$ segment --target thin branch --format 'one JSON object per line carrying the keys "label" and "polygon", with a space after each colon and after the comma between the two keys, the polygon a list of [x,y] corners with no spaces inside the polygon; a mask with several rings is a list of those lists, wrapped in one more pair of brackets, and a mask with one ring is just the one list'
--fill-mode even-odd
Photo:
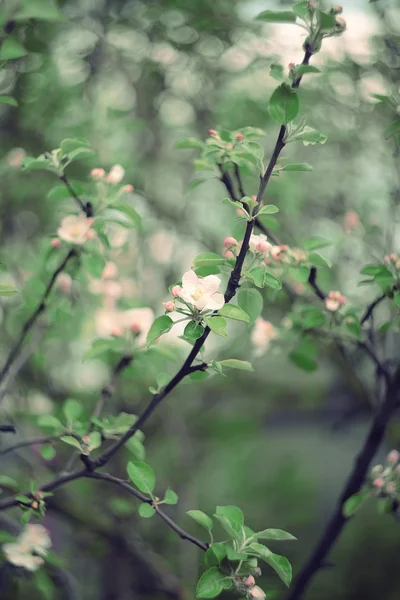
{"label": "thin branch", "polygon": [[245,197],[246,195],[241,177],[240,172],[239,166],[235,163],[234,166],[234,170],[236,179],[240,194],[241,194],[241,198]]}
{"label": "thin branch", "polygon": [[119,486],[138,499],[142,502],[150,505],[154,507],[157,514],[161,517],[161,519],[183,539],[192,543],[204,551],[208,550],[208,544],[204,543],[188,533],[180,527],[156,505],[154,506],[152,499],[138,491],[127,482],[123,480],[106,473],[100,473],[94,472],[86,475],[86,477],[109,482]]}
{"label": "thin branch", "polygon": [[38,438],[28,440],[20,441],[15,444],[4,449],[0,450],[0,456],[3,456],[21,448],[33,446],[38,445],[48,444],[54,441],[59,439],[59,436],[54,435],[50,436]]}
{"label": "thin branch", "polygon": [[311,286],[317,297],[321,299],[323,301],[325,300],[327,296],[319,286],[318,287],[317,280],[317,270],[315,266],[312,266],[309,273],[308,282],[310,286]]}
{"label": "thin branch", "polygon": [[367,308],[362,318],[361,319],[361,326],[365,323],[372,317],[374,309],[387,297],[386,294],[382,294],[384,295],[380,296],[371,303]]}
{"label": "thin branch", "polygon": [[383,440],[389,421],[398,408],[400,389],[400,366],[387,388],[384,401],[379,408],[373,420],[361,450],[357,457],[352,471],[340,496],[334,513],[308,561],[298,575],[285,600],[299,600],[305,592],[317,570],[323,565],[331,549],[349,520],[343,514],[343,505],[350,496],[360,491],[367,475],[372,461]]}
{"label": "thin branch", "polygon": [[60,180],[64,183],[79,207],[86,215],[88,218],[93,216],[93,208],[90,202],[85,204],[78,195],[75,191],[67,178],[65,174],[60,176]]}
{"label": "thin branch", "polygon": [[13,348],[12,348],[0,373],[0,384],[2,384],[10,369],[14,361],[18,356],[26,337],[40,316],[44,311],[46,307],[46,302],[55,283],[59,274],[64,270],[69,261],[77,255],[76,249],[71,249],[60,265],[54,272],[48,284],[40,302],[33,313],[25,323],[18,339]]}

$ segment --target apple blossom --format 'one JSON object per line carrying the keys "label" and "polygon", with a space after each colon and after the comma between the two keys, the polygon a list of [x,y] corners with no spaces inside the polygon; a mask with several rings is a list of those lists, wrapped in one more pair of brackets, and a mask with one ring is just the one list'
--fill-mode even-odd
{"label": "apple blossom", "polygon": [[124,188],[122,188],[124,192],[129,193],[133,192],[134,188],[133,185],[129,184],[126,185],[122,187]]}
{"label": "apple blossom", "polygon": [[41,525],[28,524],[23,531],[18,537],[15,542],[7,543],[3,545],[3,551],[8,562],[16,566],[24,568],[29,571],[36,571],[44,562],[44,558],[47,554],[48,548],[51,548],[51,540],[47,530]]}
{"label": "apple blossom", "polygon": [[225,249],[223,253],[223,255],[226,259],[230,259],[235,258],[235,257],[234,253],[230,250]]}
{"label": "apple blossom", "polygon": [[395,482],[391,481],[392,482],[388,482],[385,487],[385,492],[390,495],[395,493],[396,491],[396,486]]}
{"label": "apple blossom", "polygon": [[170,312],[174,310],[175,309],[175,305],[173,301],[168,301],[164,303],[165,310]]}
{"label": "apple blossom", "polygon": [[238,242],[234,237],[230,236],[228,237],[226,237],[224,241],[224,246],[225,248],[229,248],[233,246],[237,246],[238,244]]}
{"label": "apple blossom", "polygon": [[325,305],[328,311],[334,312],[337,311],[340,307],[342,305],[346,302],[346,297],[342,295],[339,291],[330,291],[325,299]]}
{"label": "apple blossom", "polygon": [[255,584],[255,578],[251,575],[244,580],[244,584],[248,587],[253,587]]}
{"label": "apple blossom", "polygon": [[16,168],[20,168],[23,162],[26,155],[25,149],[21,148],[14,148],[8,153],[7,158],[7,163],[12,167]]}
{"label": "apple blossom", "polygon": [[182,290],[181,286],[177,285],[174,285],[171,291],[172,296],[177,297],[179,297]]}
{"label": "apple blossom", "polygon": [[254,347],[254,355],[259,357],[263,355],[268,350],[271,340],[277,337],[277,331],[271,322],[265,320],[261,317],[257,317],[251,336],[251,341]]}
{"label": "apple blossom", "polygon": [[260,251],[258,248],[259,245],[266,248],[266,250],[261,250],[261,252],[264,252],[269,249],[273,247],[272,246],[268,241],[267,243],[267,236],[263,234],[259,234],[259,235],[252,234],[249,241],[249,248],[251,252],[255,253],[256,251]]}
{"label": "apple blossom", "polygon": [[237,133],[235,137],[236,139],[236,140],[240,141],[243,140],[244,137],[242,133]]}
{"label": "apple blossom", "polygon": [[377,477],[373,482],[373,486],[379,489],[383,488],[385,484],[384,479],[381,477]]}
{"label": "apple blossom", "polygon": [[139,308],[135,309],[130,309],[122,312],[121,317],[121,323],[124,328],[133,330],[138,336],[135,342],[140,345],[144,344],[146,340],[147,334],[154,320],[154,313],[152,309],[148,308]]}
{"label": "apple blossom", "polygon": [[117,184],[121,182],[124,177],[125,173],[125,172],[124,168],[120,165],[117,164],[112,167],[110,171],[107,175],[106,177],[106,181],[113,184]]}
{"label": "apple blossom", "polygon": [[217,136],[217,131],[213,129],[209,129],[208,134],[210,135],[208,136],[215,137]]}
{"label": "apple blossom", "polygon": [[197,276],[193,269],[183,274],[182,281],[182,288],[179,294],[181,299],[201,311],[214,310],[219,310],[225,303],[223,294],[217,293],[222,281],[215,275],[209,275],[203,278]]}
{"label": "apple blossom", "polygon": [[91,170],[91,175],[92,179],[99,180],[103,178],[105,174],[105,170],[101,168],[95,168]]}
{"label": "apple blossom", "polygon": [[108,262],[107,262],[103,270],[101,277],[103,279],[114,279],[118,274],[118,269],[115,263],[114,263],[110,261]]}
{"label": "apple blossom", "polygon": [[57,278],[57,285],[62,292],[66,294],[67,294],[71,291],[72,285],[72,279],[70,275],[66,273],[60,273]]}
{"label": "apple blossom", "polygon": [[266,596],[265,592],[258,586],[254,586],[254,587],[250,589],[248,593],[248,597],[252,600],[263,600]]}
{"label": "apple blossom", "polygon": [[58,230],[58,236],[65,241],[74,244],[82,244],[87,241],[93,222],[93,218],[88,218],[83,212],[78,215],[71,215],[66,217],[62,220],[61,225]]}
{"label": "apple blossom", "polygon": [[397,464],[400,458],[400,453],[396,450],[392,450],[387,456],[387,460],[391,465]]}
{"label": "apple blossom", "polygon": [[53,238],[51,241],[51,245],[53,248],[57,248],[61,247],[62,243],[60,239],[58,238]]}

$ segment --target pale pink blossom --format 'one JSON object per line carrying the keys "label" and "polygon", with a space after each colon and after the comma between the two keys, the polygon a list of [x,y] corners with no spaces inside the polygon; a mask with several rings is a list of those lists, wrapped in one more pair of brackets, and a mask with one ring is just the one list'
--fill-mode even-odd
{"label": "pale pink blossom", "polygon": [[210,135],[208,136],[215,137],[217,136],[217,131],[213,129],[209,129],[208,134]]}
{"label": "pale pink blossom", "polygon": [[59,237],[66,242],[74,244],[83,244],[87,241],[93,222],[93,218],[88,218],[84,213],[80,213],[78,216],[74,215],[67,216],[62,220],[61,225],[57,232]]}
{"label": "pale pink blossom", "polygon": [[107,262],[103,270],[101,277],[103,279],[113,279],[117,277],[118,273],[118,269],[115,263],[110,261],[108,262]]}
{"label": "pale pink blossom", "polygon": [[400,453],[396,450],[391,450],[387,456],[387,460],[390,464],[394,465],[398,463],[400,458]]}
{"label": "pale pink blossom", "polygon": [[224,241],[224,247],[226,248],[230,248],[233,246],[237,246],[238,244],[238,242],[234,237],[230,236],[228,237],[226,237]]}
{"label": "pale pink blossom", "polygon": [[209,275],[203,278],[197,276],[193,269],[183,274],[182,281],[182,288],[179,294],[179,298],[201,311],[214,310],[219,310],[223,306],[225,302],[223,294],[217,293],[222,281],[215,275]]}
{"label": "pale pink blossom", "polygon": [[277,331],[271,322],[265,320],[261,317],[257,317],[251,336],[251,341],[254,347],[254,355],[259,357],[263,355],[268,350],[271,340],[277,337]]}
{"label": "pale pink blossom", "polygon": [[265,592],[258,586],[254,586],[254,587],[250,589],[248,593],[248,597],[252,600],[263,600],[266,596]]}
{"label": "pale pink blossom", "polygon": [[89,229],[89,230],[86,235],[87,239],[95,239],[97,236],[97,232],[93,229]]}
{"label": "pale pink blossom", "polygon": [[332,312],[333,312],[337,311],[340,307],[342,305],[346,302],[346,297],[343,295],[338,291],[330,291],[325,299],[325,303],[326,309]]}
{"label": "pale pink blossom", "polygon": [[378,489],[380,489],[384,487],[385,483],[384,479],[381,477],[377,477],[373,482],[373,486],[377,488]]}
{"label": "pale pink blossom", "polygon": [[95,316],[95,324],[96,332],[99,337],[108,337],[117,333],[120,335],[122,334],[121,319],[120,311],[114,308],[108,309],[100,309],[96,311]]}
{"label": "pale pink blossom", "polygon": [[107,175],[106,177],[106,181],[113,184],[119,184],[122,180],[124,178],[125,172],[124,168],[120,165],[117,164],[112,167],[110,171]]}
{"label": "pale pink blossom", "polygon": [[163,302],[166,311],[170,312],[174,310],[175,309],[175,305],[173,301],[168,301],[164,303]]}
{"label": "pale pink blossom", "polygon": [[72,279],[70,275],[66,273],[60,273],[57,278],[57,285],[61,291],[65,294],[66,294],[70,293],[72,286]]}
{"label": "pale pink blossom", "polygon": [[19,148],[15,148],[11,149],[7,156],[7,162],[9,166],[16,168],[20,168],[26,155],[25,149],[17,147]]}
{"label": "pale pink blossom", "polygon": [[395,482],[391,482],[388,482],[385,487],[385,492],[390,495],[395,493],[396,491],[396,486]]}
{"label": "pale pink blossom", "polygon": [[130,329],[137,334],[136,343],[140,345],[144,344],[149,330],[154,320],[154,313],[152,309],[146,307],[144,308],[130,309],[122,312],[121,318],[121,322],[124,328]]}
{"label": "pale pink blossom", "polygon": [[234,253],[230,250],[225,249],[223,253],[223,255],[226,259],[230,259],[235,258],[235,257]]}
{"label": "pale pink blossom", "polygon": [[96,180],[100,180],[104,177],[105,173],[105,170],[101,168],[95,168],[93,169],[92,169],[90,174],[91,174],[92,179]]}
{"label": "pale pink blossom", "polygon": [[269,249],[273,247],[272,246],[267,240],[267,236],[263,234],[259,234],[259,235],[252,234],[250,238],[249,244],[249,248],[251,252],[255,253],[257,251],[259,246],[267,248],[266,249],[266,250],[261,251],[264,252]]}
{"label": "pale pink blossom", "polygon": [[51,245],[53,248],[57,248],[61,247],[62,243],[60,239],[58,238],[53,238],[51,241]]}
{"label": "pale pink blossom", "polygon": [[346,233],[349,233],[354,230],[358,227],[360,221],[359,216],[355,211],[349,211],[345,213],[344,222],[344,229]]}
{"label": "pale pink blossom", "polygon": [[134,188],[133,185],[129,184],[126,185],[122,187],[124,188],[122,188],[125,193],[129,193],[133,192]]}
{"label": "pale pink blossom", "polygon": [[23,531],[18,537],[15,542],[7,543],[3,545],[3,551],[8,562],[16,566],[24,568],[29,571],[36,571],[40,566],[44,564],[44,558],[47,554],[48,550],[51,546],[51,540],[48,531],[41,525],[28,524]]}
{"label": "pale pink blossom", "polygon": [[255,584],[255,579],[253,575],[251,575],[244,579],[244,584],[248,587],[253,587]]}
{"label": "pale pink blossom", "polygon": [[242,133],[237,133],[235,136],[236,140],[240,141],[243,140],[244,137]]}
{"label": "pale pink blossom", "polygon": [[182,290],[182,287],[178,285],[174,285],[171,291],[172,296],[175,297],[179,297]]}

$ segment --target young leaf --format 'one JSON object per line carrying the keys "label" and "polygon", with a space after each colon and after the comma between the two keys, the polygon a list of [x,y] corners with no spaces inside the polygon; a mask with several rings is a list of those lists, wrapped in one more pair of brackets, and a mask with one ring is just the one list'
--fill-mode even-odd
{"label": "young leaf", "polygon": [[44,415],[38,418],[38,425],[41,427],[52,429],[57,432],[61,432],[64,428],[64,427],[60,420],[55,417],[51,415]]}
{"label": "young leaf", "polygon": [[329,242],[319,237],[311,237],[305,241],[304,246],[305,250],[309,252],[318,249],[331,245],[331,242]]}
{"label": "young leaf", "polygon": [[250,318],[250,322],[254,322],[261,313],[263,306],[263,299],[261,295],[257,290],[250,288],[243,288],[245,289],[240,289],[237,296],[238,300],[238,305],[248,314]]}
{"label": "young leaf", "polygon": [[312,73],[318,73],[322,72],[316,67],[312,65],[296,65],[295,68],[295,72],[297,77],[301,77],[305,74]]}
{"label": "young leaf", "polygon": [[219,361],[219,364],[223,367],[224,367],[247,371],[254,372],[254,370],[252,366],[249,362],[235,359],[227,359],[225,360]]}
{"label": "young leaf", "polygon": [[18,106],[18,104],[16,100],[12,97],[7,95],[0,95],[0,103],[3,104],[7,104],[14,107]]}
{"label": "young leaf", "polygon": [[82,412],[83,408],[81,404],[77,400],[69,399],[64,402],[63,407],[63,412],[66,418],[70,422],[72,422],[79,418]]}
{"label": "young leaf", "polygon": [[59,439],[62,441],[76,448],[77,448],[81,453],[83,449],[79,441],[75,438],[67,435],[68,436],[63,436]]}
{"label": "young leaf", "polygon": [[282,23],[295,23],[296,19],[296,14],[291,11],[276,11],[266,10],[259,14],[255,19],[269,22]]}
{"label": "young leaf", "polygon": [[155,476],[153,471],[151,467],[146,463],[139,461],[133,461],[128,463],[127,468],[128,475],[133,484],[141,491],[145,493],[151,494],[154,488],[155,484]]}
{"label": "young leaf", "polygon": [[282,288],[282,285],[278,278],[277,278],[273,275],[267,271],[266,271],[264,275],[265,286],[266,285],[274,289],[279,290]]}
{"label": "young leaf", "polygon": [[24,0],[20,3],[21,7],[17,12],[15,16],[15,20],[23,20],[25,21],[31,18],[39,20],[52,21],[63,21],[64,17],[57,5],[55,0]]}
{"label": "young leaf", "polygon": [[305,126],[302,131],[298,132],[292,137],[290,137],[289,141],[302,141],[305,146],[309,145],[313,145],[317,143],[324,144],[328,137],[321,133],[310,127]]}
{"label": "young leaf", "polygon": [[211,518],[206,514],[203,512],[199,510],[190,510],[186,513],[199,524],[205,528],[206,530],[211,531],[213,528],[213,522]]}
{"label": "young leaf", "polygon": [[293,120],[297,115],[299,111],[299,100],[295,91],[288,84],[283,83],[274,91],[270,99],[268,108],[271,116],[278,124],[286,124]]}
{"label": "young leaf", "polygon": [[143,503],[139,505],[138,511],[140,516],[144,518],[151,518],[156,512],[154,507],[147,503]]}
{"label": "young leaf", "polygon": [[243,513],[240,508],[235,506],[230,505],[226,506],[216,506],[216,515],[226,517],[233,521],[237,522],[241,525],[244,525],[244,517]]}
{"label": "young leaf", "polygon": [[0,60],[4,60],[17,59],[22,57],[26,55],[27,51],[25,49],[17,39],[11,36],[7,36],[3,41],[2,45],[0,49]]}
{"label": "young leaf", "polygon": [[224,318],[216,316],[214,317],[205,317],[204,319],[209,328],[216,334],[226,338],[227,334],[225,330],[227,324]]}
{"label": "young leaf", "polygon": [[193,261],[193,268],[206,267],[211,266],[215,266],[225,264],[226,260],[219,255],[215,253],[211,252],[207,252],[198,255]]}
{"label": "young leaf", "polygon": [[249,545],[249,549],[254,550],[257,556],[259,557],[272,567],[281,579],[285,584],[287,586],[289,586],[292,578],[292,569],[290,564],[287,558],[272,552],[267,548],[261,544],[257,543],[253,543]]}
{"label": "young leaf", "polygon": [[366,490],[354,494],[347,499],[343,505],[343,515],[348,518],[356,513],[361,506],[369,496],[369,492]]}
{"label": "young leaf", "polygon": [[175,149],[198,149],[202,150],[205,146],[204,142],[198,139],[194,138],[184,138],[175,143]]}
{"label": "young leaf", "polygon": [[281,169],[281,171],[312,171],[314,170],[312,166],[307,163],[294,163],[292,164],[288,164],[284,165]]}
{"label": "young leaf", "polygon": [[297,348],[290,352],[289,357],[293,363],[303,370],[310,372],[314,371],[319,367],[316,361],[317,349],[315,345],[311,340],[307,339],[303,339],[297,347]]}
{"label": "young leaf", "polygon": [[266,206],[262,206],[258,212],[258,216],[268,214],[274,214],[278,212],[279,212],[279,208],[274,205],[264,205]]}
{"label": "young leaf", "polygon": [[172,489],[168,488],[166,491],[163,502],[166,504],[174,505],[177,504],[178,500],[178,496]]}
{"label": "young leaf", "polygon": [[195,321],[191,321],[186,325],[183,336],[192,341],[193,341],[201,337],[204,332],[204,328],[199,324],[194,322]]}
{"label": "young leaf", "polygon": [[254,533],[254,537],[258,539],[262,539],[282,541],[293,540],[297,540],[294,536],[287,532],[279,529],[267,529],[262,531]]}
{"label": "young leaf", "polygon": [[146,341],[148,346],[152,344],[162,335],[170,331],[174,324],[174,322],[169,316],[165,315],[157,318],[153,323],[147,335]]}
{"label": "young leaf", "polygon": [[18,291],[13,285],[5,284],[0,284],[0,296],[10,296],[14,295],[18,293]]}
{"label": "young leaf", "polygon": [[308,257],[310,264],[316,266],[326,268],[330,268],[332,265],[331,261],[323,257],[318,253],[314,252],[312,252]]}
{"label": "young leaf", "polygon": [[126,215],[130,219],[132,223],[137,229],[141,229],[141,218],[140,216],[133,207],[126,203],[120,202],[114,205],[114,203],[111,208],[119,211]]}
{"label": "young leaf", "polygon": [[41,445],[40,452],[42,456],[45,460],[52,460],[55,456],[56,455],[56,451],[54,447],[51,444],[47,444],[42,446]]}
{"label": "young leaf", "polygon": [[303,19],[309,14],[309,2],[306,0],[295,3],[292,7],[292,9],[296,15]]}
{"label": "young leaf", "polygon": [[196,589],[196,597],[201,598],[213,598],[217,596],[225,589],[232,587],[232,580],[217,567],[212,567],[204,572],[198,581]]}
{"label": "young leaf", "polygon": [[250,317],[243,309],[236,305],[230,304],[226,304],[219,310],[218,314],[224,317],[232,319],[246,322],[250,322]]}
{"label": "young leaf", "polygon": [[100,278],[104,269],[105,265],[105,261],[103,257],[99,254],[90,253],[86,253],[82,255],[82,263],[84,267],[89,274],[95,278]]}

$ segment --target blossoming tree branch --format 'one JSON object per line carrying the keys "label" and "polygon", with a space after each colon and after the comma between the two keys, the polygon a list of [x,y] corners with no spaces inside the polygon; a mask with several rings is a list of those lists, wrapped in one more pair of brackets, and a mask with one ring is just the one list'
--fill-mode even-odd
{"label": "blossoming tree branch", "polygon": [[[221,360],[211,355],[205,344],[210,336],[228,337],[228,321],[248,329],[256,356],[263,357],[272,342],[288,348],[291,361],[304,371],[313,371],[317,365],[316,338],[325,337],[344,355],[350,349],[361,351],[374,368],[381,392],[369,432],[337,504],[337,508],[310,557],[286,596],[292,600],[300,598],[348,521],[368,496],[375,496],[385,511],[397,512],[400,481],[399,452],[391,451],[384,466],[371,464],[399,401],[400,366],[392,368],[381,359],[369,334],[373,311],[382,301],[400,303],[398,283],[399,257],[395,254],[385,257],[382,264],[368,265],[363,271],[369,283],[380,287],[381,293],[368,307],[353,306],[339,290],[323,290],[318,283],[318,273],[331,265],[318,251],[327,244],[319,238],[310,238],[302,249],[291,246],[290,240],[280,241],[270,228],[269,220],[280,208],[265,201],[270,181],[285,172],[313,171],[307,162],[291,163],[280,154],[290,143],[307,155],[307,146],[327,143],[327,136],[311,127],[312,115],[300,116],[301,106],[300,83],[320,70],[311,64],[312,57],[322,49],[325,37],[338,37],[347,29],[338,4],[323,10],[318,2],[301,1],[285,12],[263,11],[258,17],[259,21],[293,23],[305,31],[302,61],[290,63],[287,70],[272,64],[271,75],[280,82],[267,103],[270,115],[277,124],[277,137],[269,159],[264,164],[264,148],[257,140],[265,134],[262,130],[244,125],[240,130],[210,129],[206,141],[187,137],[176,144],[178,149],[196,149],[202,154],[196,161],[196,169],[210,171],[223,183],[229,196],[221,200],[235,212],[242,237],[227,231],[220,253],[206,252],[193,258],[191,269],[169,287],[170,298],[163,303],[165,313],[156,318],[150,307],[121,307],[122,288],[118,266],[109,259],[111,224],[116,222],[129,228],[141,228],[140,217],[130,203],[133,185],[124,183],[125,171],[121,165],[115,165],[107,172],[100,166],[91,170],[89,182],[84,185],[69,179],[69,165],[92,156],[94,151],[85,139],[64,139],[58,148],[35,157],[25,157],[21,165],[24,172],[49,171],[59,182],[49,191],[52,200],[70,200],[69,210],[47,244],[42,258],[48,281],[26,305],[26,317],[11,346],[0,372],[0,385],[10,385],[17,372],[19,360],[44,315],[50,315],[57,302],[56,289],[70,294],[76,276],[93,293],[103,297],[103,306],[95,312],[96,336],[86,355],[113,363],[111,376],[87,419],[82,403],[72,398],[64,402],[61,415],[45,414],[36,420],[40,435],[1,448],[0,455],[11,454],[20,448],[40,446],[42,457],[49,462],[56,456],[59,443],[71,447],[70,459],[47,482],[32,481],[24,488],[9,479],[11,493],[0,501],[0,510],[17,509],[22,529],[17,538],[4,531],[1,537],[3,558],[17,577],[28,572],[42,586],[47,566],[55,560],[49,533],[38,521],[44,518],[48,499],[63,486],[80,479],[116,487],[140,502],[138,512],[142,518],[158,517],[180,537],[204,551],[204,569],[197,583],[196,597],[213,598],[225,590],[233,590],[241,597],[262,600],[267,594],[256,582],[261,573],[260,564],[265,562],[288,587],[293,575],[288,559],[269,550],[268,541],[292,541],[294,536],[268,523],[245,522],[243,512],[235,505],[217,506],[212,517],[196,507],[186,513],[203,530],[205,539],[198,539],[169,516],[167,507],[179,501],[173,489],[159,490],[153,468],[146,463],[143,428],[156,409],[183,380],[228,374],[233,368],[247,371],[250,379],[253,365],[234,356]],[[152,396],[138,416],[126,412],[112,414],[110,404],[118,377],[148,352],[162,352],[162,338],[182,323],[182,337],[189,346],[185,360],[173,376],[160,373],[150,391]],[[266,287],[278,293],[282,288],[293,302],[293,308],[280,329],[260,316],[264,305],[261,290]],[[49,13],[26,7],[7,16],[2,42],[3,58],[13,61],[18,40],[10,37],[15,20],[57,18],[59,13],[53,2]],[[126,464],[126,479],[103,470],[122,448],[129,448],[135,459]],[[21,292],[9,284],[0,286],[1,296],[17,296]],[[246,195],[243,176],[252,177],[255,194]],[[223,540],[215,539],[214,525],[218,522],[224,531]],[[0,97],[0,101],[15,106],[12,97]],[[2,435],[15,428],[5,422]]]}

